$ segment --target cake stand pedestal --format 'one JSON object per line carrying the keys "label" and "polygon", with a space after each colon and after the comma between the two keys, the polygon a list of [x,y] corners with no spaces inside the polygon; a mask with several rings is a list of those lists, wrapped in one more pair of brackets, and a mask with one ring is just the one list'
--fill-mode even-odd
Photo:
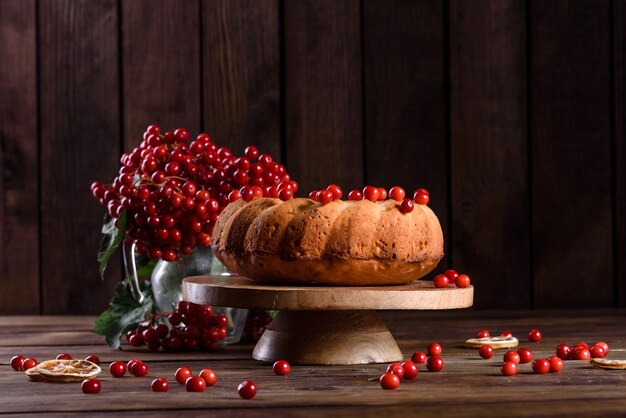
{"label": "cake stand pedestal", "polygon": [[276,285],[259,283],[240,276],[195,276],[185,278],[182,285],[183,299],[192,303],[239,308],[256,308],[280,311],[262,335],[253,352],[253,359],[271,362],[281,359],[297,364],[324,365],[345,365],[401,361],[403,356],[391,333],[377,314],[376,310],[437,310],[466,308],[471,306],[473,301],[473,286],[462,289],[452,286],[443,289],[435,288],[431,282],[417,281],[406,285],[359,287]]}

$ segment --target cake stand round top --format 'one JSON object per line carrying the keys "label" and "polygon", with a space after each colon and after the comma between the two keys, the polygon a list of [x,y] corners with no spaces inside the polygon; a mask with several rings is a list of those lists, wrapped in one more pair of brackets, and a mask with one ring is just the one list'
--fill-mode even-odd
{"label": "cake stand round top", "polygon": [[279,285],[260,283],[241,276],[233,275],[229,276],[196,276],[185,278],[182,285],[183,299],[192,303],[241,308],[256,308],[272,310],[437,310],[456,309],[472,307],[474,287],[458,288],[452,285],[446,288],[435,288],[431,281],[416,281],[405,285],[387,286],[357,286]]}

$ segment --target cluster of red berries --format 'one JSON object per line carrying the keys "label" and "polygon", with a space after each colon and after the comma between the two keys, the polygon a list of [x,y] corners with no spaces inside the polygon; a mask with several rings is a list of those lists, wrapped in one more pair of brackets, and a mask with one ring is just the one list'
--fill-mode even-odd
{"label": "cluster of red berries", "polygon": [[266,328],[272,320],[272,318],[265,310],[259,309],[253,309],[249,311],[241,338],[243,342],[256,342],[260,337]]}
{"label": "cluster of red berries", "polygon": [[244,156],[238,158],[226,147],[217,147],[206,133],[202,133],[187,145],[190,135],[186,129],[181,128],[163,133],[158,125],[150,125],[146,130],[140,145],[122,156],[119,174],[110,185],[95,181],[91,187],[92,193],[107,209],[110,216],[117,219],[126,210],[128,215],[126,230],[128,238],[137,242],[136,251],[141,254],[147,254],[152,258],[173,261],[179,258],[180,254],[189,254],[195,246],[206,246],[210,244],[213,227],[219,214],[228,203],[239,199],[250,200],[256,196],[279,197],[284,200],[292,198],[299,185],[290,178],[283,165],[275,162],[269,154],[259,154],[259,150],[253,146],[246,147]]}
{"label": "cluster of red berries", "polygon": [[126,336],[130,345],[137,348],[147,344],[149,350],[156,351],[162,348],[167,352],[206,350],[214,348],[220,340],[224,339],[228,334],[228,317],[222,313],[214,315],[213,308],[207,305],[200,305],[180,300],[175,310],[166,318],[172,326],[171,330],[166,324],[140,325],[135,329],[128,331]]}
{"label": "cluster of red berries", "polygon": [[[521,348],[517,351],[507,351],[504,355],[501,367],[501,373],[505,376],[512,376],[517,373],[519,364],[525,364],[530,362],[533,357],[533,352],[525,348]],[[547,359],[543,358],[534,360],[531,365],[532,371],[536,374],[557,373],[561,371],[563,367],[563,362],[558,356],[552,356]]]}
{"label": "cluster of red berries", "polygon": [[[406,193],[404,189],[398,186],[391,187],[388,192],[385,188],[368,185],[362,191],[356,189],[349,192],[348,196],[348,200],[358,201],[365,199],[375,202],[386,200],[388,197],[399,202],[398,207],[401,212],[406,213],[413,211],[415,203],[422,205],[427,205],[429,201],[429,192],[421,188],[416,190],[413,195],[413,199],[405,198]],[[333,184],[322,190],[314,190],[309,193],[309,198],[322,204],[327,204],[335,200],[341,199],[343,192],[339,186]]]}
{"label": "cluster of red berries", "polygon": [[450,284],[454,284],[460,288],[467,288],[470,284],[470,277],[466,274],[459,274],[456,270],[450,269],[441,274],[434,276],[433,283],[436,288],[446,288]]}
{"label": "cluster of red berries", "polygon": [[441,356],[442,350],[442,346],[437,343],[432,343],[427,348],[428,357],[425,352],[418,351],[414,353],[410,360],[406,360],[401,363],[394,362],[388,365],[386,371],[379,379],[380,386],[384,389],[396,389],[400,384],[401,379],[408,380],[413,380],[417,378],[419,372],[417,364],[425,364],[429,372],[438,372],[444,369],[444,361]]}
{"label": "cluster of red berries", "polygon": [[136,377],[143,377],[147,375],[149,369],[147,365],[140,360],[133,359],[126,363],[122,361],[115,361],[109,364],[109,371],[113,377],[119,378],[125,376],[127,369],[130,374]]}
{"label": "cluster of red berries", "polygon": [[584,342],[580,342],[572,346],[571,347],[565,344],[560,344],[556,349],[556,356],[563,360],[589,360],[592,358],[604,358],[609,352],[609,347],[606,342],[600,341],[590,346]]}

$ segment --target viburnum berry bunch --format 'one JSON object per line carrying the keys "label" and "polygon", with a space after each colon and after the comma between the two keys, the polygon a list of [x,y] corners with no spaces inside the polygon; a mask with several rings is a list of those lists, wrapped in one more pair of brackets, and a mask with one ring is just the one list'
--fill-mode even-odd
{"label": "viburnum berry bunch", "polygon": [[212,231],[218,216],[228,203],[239,199],[250,200],[257,196],[279,197],[284,200],[291,199],[298,188],[298,184],[292,180],[283,165],[274,161],[270,154],[261,154],[255,146],[248,146],[241,157],[235,156],[229,148],[216,146],[207,133],[202,133],[189,143],[190,133],[184,128],[163,132],[159,126],[150,124],[143,135],[143,140],[139,146],[122,155],[119,174],[110,185],[95,181],[91,187],[94,197],[107,208],[108,214],[116,220],[126,211],[126,233],[127,239],[136,241],[136,252],[158,260],[175,261],[183,254],[190,254],[194,246],[206,246],[210,244]]}
{"label": "viburnum berry bunch", "polygon": [[181,301],[173,312],[168,315],[167,320],[170,324],[171,328],[162,323],[158,324],[153,321],[147,325],[143,324],[127,332],[126,336],[130,345],[137,347],[147,345],[148,349],[155,351],[162,349],[170,352],[185,351],[208,350],[215,347],[219,341],[224,339],[228,334],[228,317],[223,314],[214,314],[212,306],[202,305]]}

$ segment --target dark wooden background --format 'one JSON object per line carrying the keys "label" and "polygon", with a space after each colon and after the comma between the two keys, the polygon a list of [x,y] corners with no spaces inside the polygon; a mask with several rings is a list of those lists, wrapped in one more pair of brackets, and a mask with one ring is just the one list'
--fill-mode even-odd
{"label": "dark wooden background", "polygon": [[256,145],[282,159],[303,191],[335,182],[348,189],[366,184],[427,188],[447,238],[445,265],[470,273],[476,286],[477,308],[561,308],[626,306],[626,151],[624,125],[626,60],[626,3],[621,0],[550,1],[378,0],[259,0],[185,1],[161,0],[0,0],[0,197],[0,313],[97,313],[106,306],[121,270],[112,265],[104,283],[98,280],[95,258],[103,209],[92,198],[88,187],[93,180],[114,178],[121,153],[139,142],[143,128],[149,123],[207,131],[218,142],[240,153],[246,144]]}

